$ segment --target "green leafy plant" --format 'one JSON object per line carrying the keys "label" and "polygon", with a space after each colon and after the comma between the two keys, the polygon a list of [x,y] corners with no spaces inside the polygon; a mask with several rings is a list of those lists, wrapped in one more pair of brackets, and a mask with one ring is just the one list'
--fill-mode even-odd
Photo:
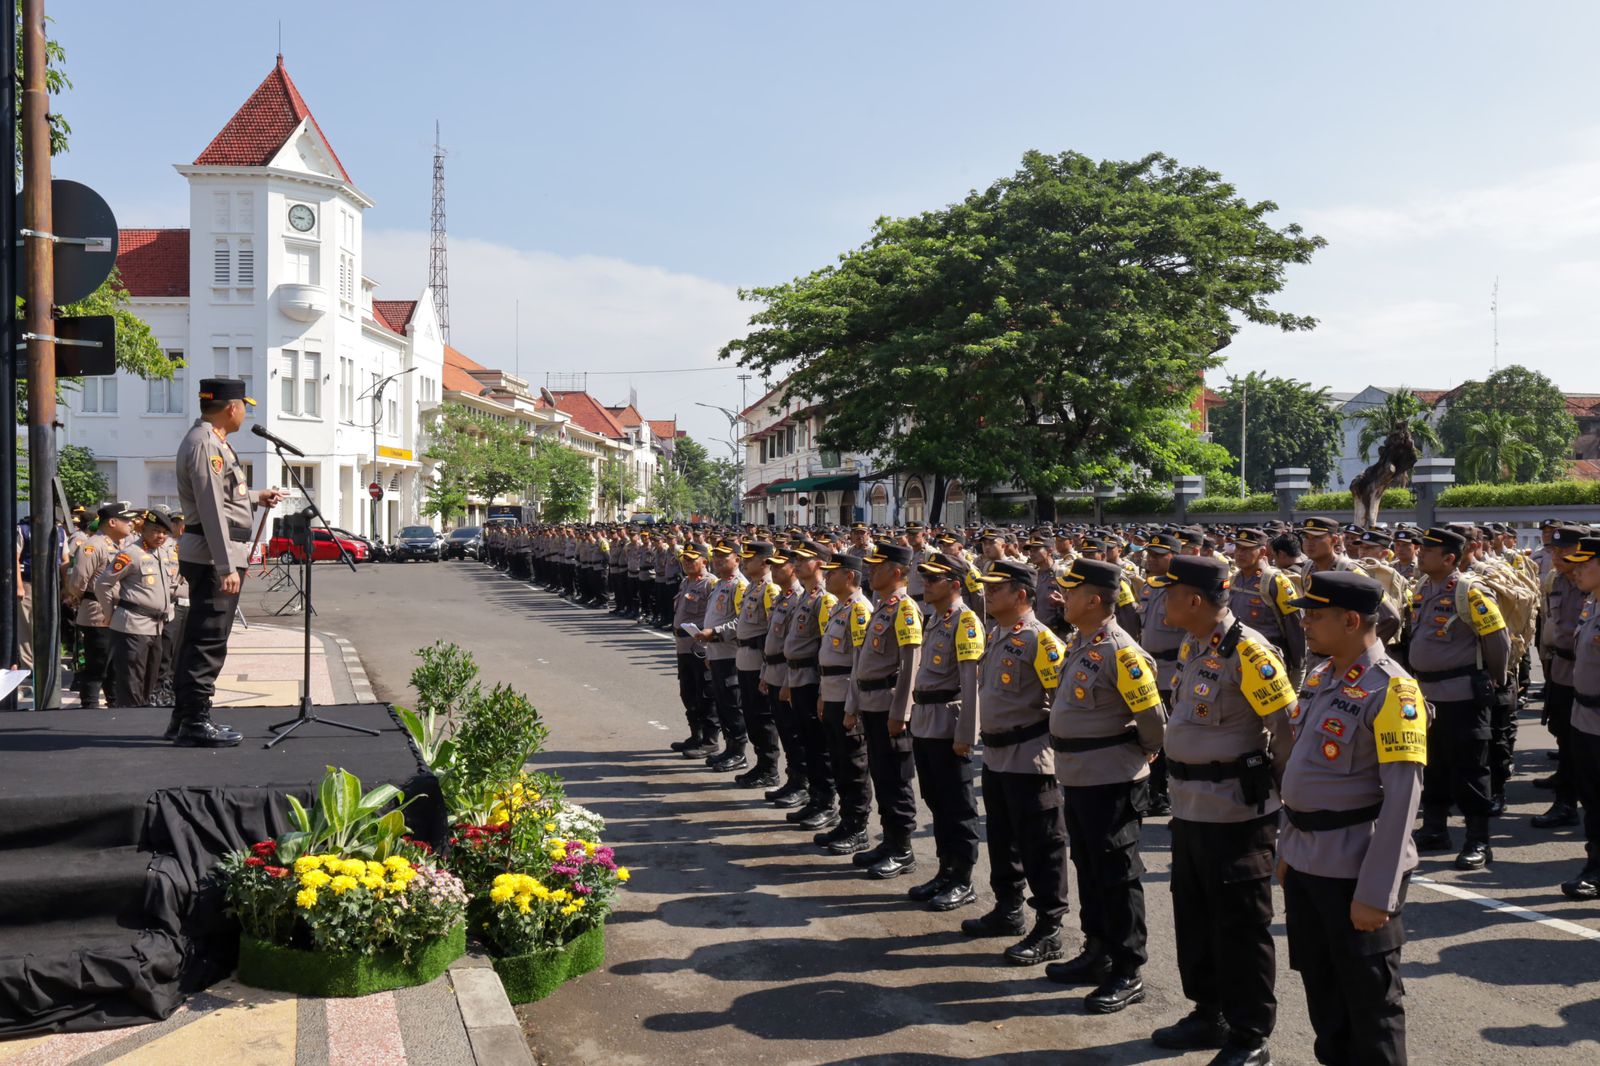
{"label": "green leafy plant", "polygon": [[348,771],[330,766],[318,789],[316,802],[310,812],[292,795],[287,797],[293,830],[277,839],[280,862],[290,862],[303,855],[324,851],[382,861],[390,855],[407,830],[402,810],[415,799],[408,799],[393,785],[385,784],[363,793],[361,781]]}
{"label": "green leafy plant", "polygon": [[447,772],[454,760],[456,746],[451,736],[457,717],[463,714],[481,694],[477,679],[479,668],[469,653],[463,652],[456,644],[440,641],[416,652],[422,663],[411,675],[412,688],[418,693],[419,712],[397,706],[397,712],[425,764],[437,774]]}
{"label": "green leafy plant", "polygon": [[1276,510],[1276,497],[1270,493],[1257,493],[1247,497],[1231,496],[1205,496],[1196,499],[1189,504],[1188,511],[1195,514],[1209,513],[1256,512]]}
{"label": "green leafy plant", "polygon": [[517,777],[529,759],[540,750],[549,732],[535,707],[520,693],[506,685],[500,685],[473,700],[459,723],[455,736],[455,757],[450,773],[440,783],[452,811],[463,809],[461,801],[488,784],[503,782]]}
{"label": "green leafy plant", "polygon": [[1545,506],[1562,506],[1600,504],[1600,482],[1590,481],[1567,480],[1563,481],[1503,485],[1473,484],[1452,486],[1441,493],[1438,502],[1439,508]]}
{"label": "green leafy plant", "polygon": [[[1354,505],[1352,492],[1308,493],[1301,497],[1296,506],[1296,510],[1302,512],[1352,510]],[[1407,509],[1415,506],[1415,494],[1408,489],[1392,488],[1385,491],[1381,499],[1381,507],[1391,509]]]}
{"label": "green leafy plant", "polygon": [[1159,515],[1172,513],[1174,509],[1174,500],[1171,494],[1155,492],[1133,492],[1108,501],[1103,510],[1108,514],[1125,515],[1154,514]]}

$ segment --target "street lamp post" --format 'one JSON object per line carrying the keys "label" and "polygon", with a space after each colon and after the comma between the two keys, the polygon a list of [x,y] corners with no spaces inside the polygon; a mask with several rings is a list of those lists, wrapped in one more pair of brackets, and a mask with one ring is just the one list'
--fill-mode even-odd
{"label": "street lamp post", "polygon": [[742,517],[739,504],[745,478],[745,467],[746,457],[743,451],[736,442],[739,436],[737,426],[740,420],[739,414],[725,407],[695,400],[696,405],[721,412],[728,418],[730,430],[729,437],[726,441],[732,453],[732,458],[739,470],[739,477],[735,486],[731,508],[733,520],[737,523]]}
{"label": "street lamp post", "polygon": [[[372,431],[372,483],[381,485],[378,473],[378,428],[382,421],[382,397],[384,389],[389,382],[416,370],[416,365],[387,376],[374,383],[372,387],[374,420],[370,427]],[[369,537],[377,538],[379,511],[379,499],[375,494],[370,501]]]}

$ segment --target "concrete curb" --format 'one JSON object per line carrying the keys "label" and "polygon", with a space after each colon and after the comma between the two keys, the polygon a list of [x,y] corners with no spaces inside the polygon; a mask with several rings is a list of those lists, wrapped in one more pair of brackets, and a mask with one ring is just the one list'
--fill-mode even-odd
{"label": "concrete curb", "polygon": [[468,1039],[477,1066],[534,1066],[534,1060],[516,1015],[506,995],[499,977],[486,957],[476,953],[469,953],[450,967],[449,974]]}
{"label": "concrete curb", "polygon": [[332,640],[338,647],[353,691],[355,703],[378,702],[377,698],[354,644],[345,638],[330,634],[322,634],[325,640]]}

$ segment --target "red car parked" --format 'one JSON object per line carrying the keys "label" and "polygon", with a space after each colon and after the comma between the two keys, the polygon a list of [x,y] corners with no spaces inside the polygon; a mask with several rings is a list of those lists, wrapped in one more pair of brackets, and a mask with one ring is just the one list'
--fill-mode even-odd
{"label": "red car parked", "polygon": [[[360,541],[337,536],[324,529],[318,528],[313,530],[312,561],[325,561],[340,559],[340,544],[355,562],[367,561],[367,545]],[[296,562],[303,561],[303,551],[300,545],[290,538],[279,536],[270,539],[268,546],[268,558],[292,557]]]}

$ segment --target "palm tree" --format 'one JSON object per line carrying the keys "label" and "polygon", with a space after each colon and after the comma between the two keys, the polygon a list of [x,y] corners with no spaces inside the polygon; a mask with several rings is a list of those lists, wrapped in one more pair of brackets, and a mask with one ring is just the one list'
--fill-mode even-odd
{"label": "palm tree", "polygon": [[1460,459],[1465,472],[1471,481],[1515,481],[1519,470],[1531,462],[1536,463],[1540,458],[1540,452],[1526,439],[1533,431],[1531,420],[1525,416],[1493,411],[1479,411],[1471,413],[1465,426],[1465,442]]}
{"label": "palm tree", "polygon": [[1354,416],[1363,423],[1358,439],[1358,450],[1363,459],[1368,459],[1374,444],[1378,445],[1377,458],[1351,481],[1356,523],[1369,526],[1376,521],[1384,492],[1393,485],[1406,479],[1416,462],[1422,447],[1441,448],[1441,442],[1429,419],[1431,408],[1410,390],[1401,388],[1387,395],[1382,403]]}

